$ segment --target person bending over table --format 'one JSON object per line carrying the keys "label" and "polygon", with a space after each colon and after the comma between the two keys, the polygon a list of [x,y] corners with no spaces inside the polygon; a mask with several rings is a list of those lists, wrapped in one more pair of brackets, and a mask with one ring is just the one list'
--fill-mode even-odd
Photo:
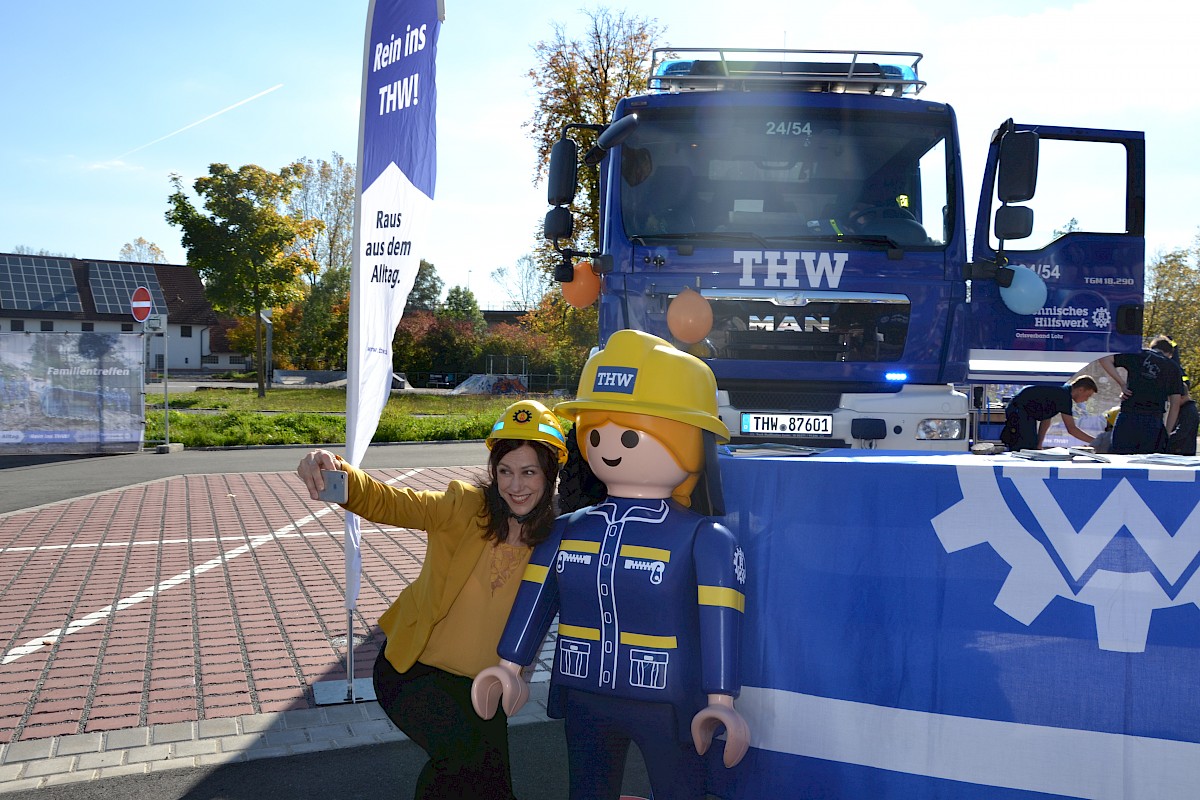
{"label": "person bending over table", "polygon": [[1078,376],[1067,383],[1056,386],[1026,386],[1007,404],[1005,426],[1000,439],[1009,450],[1042,449],[1047,431],[1056,416],[1060,416],[1069,434],[1087,444],[1093,442],[1093,437],[1076,426],[1073,414],[1073,404],[1085,402],[1097,392],[1097,385],[1090,376]]}

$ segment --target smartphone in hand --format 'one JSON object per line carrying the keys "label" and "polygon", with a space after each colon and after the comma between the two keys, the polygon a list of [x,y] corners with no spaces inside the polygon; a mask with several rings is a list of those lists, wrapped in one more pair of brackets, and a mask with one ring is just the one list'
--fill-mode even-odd
{"label": "smartphone in hand", "polygon": [[347,479],[347,473],[340,470],[321,470],[325,488],[318,493],[318,499],[325,502],[340,504],[346,503],[348,498]]}

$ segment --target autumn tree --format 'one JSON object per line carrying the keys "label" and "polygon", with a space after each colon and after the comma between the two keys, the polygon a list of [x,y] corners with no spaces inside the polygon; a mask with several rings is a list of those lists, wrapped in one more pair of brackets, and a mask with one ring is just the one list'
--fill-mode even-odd
{"label": "autumn tree", "polygon": [[54,257],[69,258],[74,256],[69,256],[63,253],[57,253],[44,249],[36,249],[27,245],[18,245],[13,248],[12,253],[19,255],[24,255],[46,257]]}
{"label": "autumn tree", "polygon": [[286,357],[292,369],[315,370],[346,370],[348,358],[349,307],[350,270],[342,267],[331,267],[321,271],[315,284],[306,287],[303,298],[274,316],[274,353]]}
{"label": "autumn tree", "polygon": [[[587,18],[587,30],[582,38],[572,38],[562,24],[554,24],[552,37],[534,45],[536,65],[528,72],[538,98],[535,113],[525,128],[538,147],[534,184],[540,183],[547,174],[550,151],[566,124],[604,124],[610,122],[620,98],[646,91],[650,56],[665,31],[656,21],[601,7],[584,13]],[[559,291],[547,292],[524,319],[531,331],[551,341],[550,350],[559,379],[573,386],[591,348],[598,340],[596,308],[574,309],[563,300]],[[597,250],[600,238],[599,168],[580,164],[579,185],[574,204],[576,240],[563,245],[582,250]],[[561,260],[540,235],[532,259],[544,274],[552,276],[555,265]],[[594,143],[595,132],[584,129],[572,132],[583,153]]]}
{"label": "autumn tree", "polygon": [[433,368],[433,355],[428,348],[426,338],[437,322],[433,312],[425,310],[412,310],[405,313],[397,325],[392,344],[393,371],[413,374],[421,372],[430,372]]}
{"label": "autumn tree", "polygon": [[[534,45],[536,64],[528,73],[538,97],[533,117],[525,126],[537,146],[537,167],[533,183],[538,184],[546,174],[551,148],[560,137],[563,126],[570,123],[603,124],[610,122],[618,101],[623,97],[643,92],[647,87],[650,54],[664,31],[656,21],[601,7],[583,12],[589,21],[583,38],[571,38],[562,24],[553,24],[553,36]],[[575,198],[577,249],[594,249],[599,241],[599,175],[597,167],[581,165],[579,172],[580,189]],[[583,153],[594,141],[594,132],[574,131]]]}
{"label": "autumn tree", "polygon": [[1148,338],[1161,333],[1169,336],[1181,347],[1181,361],[1188,376],[1200,375],[1200,317],[1196,314],[1200,305],[1200,233],[1190,249],[1182,248],[1157,255],[1150,263],[1145,288],[1144,333]]}
{"label": "autumn tree", "polygon": [[297,237],[309,237],[319,221],[298,219],[285,208],[290,196],[300,187],[303,166],[296,162],[274,173],[256,165],[246,165],[234,171],[226,164],[212,163],[207,176],[197,178],[192,187],[204,206],[198,210],[185,193],[180,175],[170,176],[175,191],[169,196],[166,220],[183,231],[182,239],[190,265],[196,268],[205,284],[205,294],[214,309],[240,316],[253,316],[255,324],[255,358],[260,398],[266,394],[261,312],[268,308],[282,307],[300,298],[303,292],[302,275],[315,270],[314,261],[292,248]]}
{"label": "autumn tree", "polygon": [[413,287],[406,301],[406,309],[436,311],[440,305],[441,294],[445,284],[438,276],[433,264],[421,259]]}
{"label": "autumn tree", "polygon": [[1052,239],[1056,239],[1069,233],[1081,230],[1077,218],[1073,217],[1061,228],[1057,228],[1052,231]]}
{"label": "autumn tree", "polygon": [[[501,371],[512,372],[511,365],[524,363],[529,376],[553,375],[555,384],[559,383],[553,355],[553,344],[546,335],[534,332],[528,325],[501,323],[488,329],[483,336],[482,350],[491,367]],[[539,390],[532,383],[528,388],[533,391]],[[537,385],[541,388],[548,390],[549,386]],[[505,369],[506,363],[511,368]]]}
{"label": "autumn tree", "polygon": [[480,329],[470,320],[440,314],[435,317],[433,326],[427,331],[422,343],[431,355],[431,369],[456,373],[468,373],[479,369],[482,352],[482,339]]}
{"label": "autumn tree", "polygon": [[584,309],[578,309],[571,306],[564,300],[559,292],[548,292],[537,306],[522,318],[522,324],[535,334],[543,337],[547,343],[547,351],[559,382],[571,387],[576,386],[591,348],[597,344],[597,310],[594,305]]}
{"label": "autumn tree", "polygon": [[541,299],[553,286],[550,272],[540,266],[537,260],[531,255],[527,254],[520,257],[514,267],[499,267],[492,271],[491,277],[496,283],[504,288],[512,307],[521,310],[528,310],[537,306]]}
{"label": "autumn tree", "polygon": [[438,317],[469,323],[477,331],[482,332],[485,326],[485,322],[476,298],[470,289],[460,286],[455,286],[449,290],[446,300],[437,313]]}
{"label": "autumn tree", "polygon": [[167,258],[160,247],[142,237],[138,237],[134,242],[124,244],[119,251],[118,260],[132,262],[167,264]]}
{"label": "autumn tree", "polygon": [[[296,237],[291,247],[312,260],[321,270],[336,269],[350,270],[352,264],[356,182],[355,166],[334,151],[330,161],[305,159],[296,162],[301,168],[298,187],[286,201],[286,208],[296,220],[320,220],[321,226],[312,226],[303,234]],[[315,285],[318,275],[314,272],[308,276],[310,285]]]}

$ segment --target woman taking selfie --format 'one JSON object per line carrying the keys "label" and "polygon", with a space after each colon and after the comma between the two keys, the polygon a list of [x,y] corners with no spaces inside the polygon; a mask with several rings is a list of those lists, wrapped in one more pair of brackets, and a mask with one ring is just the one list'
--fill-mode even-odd
{"label": "woman taking selfie", "polygon": [[383,484],[326,450],[312,451],[296,469],[314,500],[324,485],[321,469],[347,472],[347,510],[376,523],[424,531],[428,534],[427,552],[420,574],[378,620],[387,640],[374,665],[374,684],[378,701],[395,725],[428,753],[429,759],[418,778],[414,798],[513,798],[505,714],[485,721],[474,712],[470,697],[471,681],[480,670],[495,663],[497,645],[533,547],[547,538],[555,515],[553,501],[555,482],[568,450],[558,418],[539,402],[525,399],[508,407],[486,440],[489,451],[487,478],[476,484],[453,480],[444,491],[420,491]]}

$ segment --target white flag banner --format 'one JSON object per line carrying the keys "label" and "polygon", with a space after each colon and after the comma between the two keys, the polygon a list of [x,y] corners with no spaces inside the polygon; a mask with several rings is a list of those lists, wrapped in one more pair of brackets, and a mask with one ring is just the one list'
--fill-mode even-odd
{"label": "white flag banner", "polygon": [[[358,467],[373,436],[392,387],[392,340],[417,273],[431,216],[436,175],[436,118],[435,55],[442,14],[439,0],[371,0],[367,18],[358,159],[358,213],[355,221],[348,346],[346,460]],[[345,608],[355,609],[360,585],[359,523],[357,516],[347,512],[345,540]]]}

